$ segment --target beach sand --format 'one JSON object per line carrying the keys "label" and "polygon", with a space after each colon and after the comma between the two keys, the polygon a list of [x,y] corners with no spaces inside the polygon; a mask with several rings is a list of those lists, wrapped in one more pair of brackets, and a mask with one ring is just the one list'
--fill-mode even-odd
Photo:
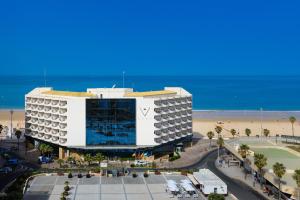
{"label": "beach sand", "polygon": [[[24,119],[25,113],[24,115],[24,110],[13,110],[12,121],[14,129],[15,128],[24,128]],[[10,127],[11,120],[10,119],[10,110],[6,109],[8,110],[4,109],[6,110],[0,110],[0,123],[1,125]]]}
{"label": "beach sand", "polygon": [[[221,120],[222,124],[216,124],[220,120],[210,119],[193,119],[193,131],[198,132],[206,137],[207,131],[214,131],[216,125],[220,125],[223,129],[222,134],[225,137],[232,137],[230,130],[235,129],[240,136],[245,136],[245,129],[247,128],[251,129],[251,136],[261,135],[261,128],[270,130],[270,136],[276,136],[276,134],[283,135],[292,135],[292,130],[291,123],[287,120],[262,120],[262,122],[257,119],[250,120],[246,119],[239,120],[237,119],[233,119]],[[295,135],[300,136],[300,126],[299,122],[295,122],[294,127]],[[216,137],[216,132],[215,135]]]}

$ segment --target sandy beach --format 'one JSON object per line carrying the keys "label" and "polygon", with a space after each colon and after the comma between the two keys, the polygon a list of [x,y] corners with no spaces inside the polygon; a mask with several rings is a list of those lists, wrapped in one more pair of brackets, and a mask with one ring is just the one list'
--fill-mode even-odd
{"label": "sandy beach", "polygon": [[239,136],[245,136],[245,129],[247,128],[251,129],[251,136],[261,135],[263,129],[270,129],[270,136],[275,136],[276,134],[283,135],[292,135],[292,127],[289,121],[289,116],[295,116],[299,121],[296,121],[294,124],[295,135],[300,136],[300,117],[298,111],[262,111],[264,112],[256,111],[193,111],[193,131],[201,134],[205,136],[208,131],[214,131],[217,124],[223,128],[222,135],[225,137],[232,137],[230,130],[235,129]]}
{"label": "sandy beach", "polygon": [[[295,130],[295,135],[300,136],[300,117],[298,118],[298,112],[283,112],[279,111],[273,112],[263,112],[262,117],[258,111],[247,111],[249,112],[241,111],[193,111],[193,131],[201,134],[205,136],[208,131],[213,131],[218,122],[223,124],[219,124],[224,128],[222,135],[225,137],[232,137],[229,129],[236,129],[240,136],[245,136],[245,129],[248,128],[252,130],[252,136],[261,135],[261,126],[263,129],[265,128],[270,130],[270,135],[272,136],[284,134],[292,134],[292,130],[290,122],[288,120],[288,116],[292,115],[296,116],[299,120],[295,122],[294,126]],[[13,117],[12,119],[14,128],[24,128],[24,110],[16,109],[13,113]],[[0,124],[10,127],[10,109],[4,109],[0,111]]]}
{"label": "sandy beach", "polygon": [[[24,110],[18,109],[13,109],[12,121],[14,129],[15,128],[24,128]],[[11,116],[10,111],[9,109],[4,109],[0,110],[0,123],[1,125],[10,127],[11,119],[10,121]]]}

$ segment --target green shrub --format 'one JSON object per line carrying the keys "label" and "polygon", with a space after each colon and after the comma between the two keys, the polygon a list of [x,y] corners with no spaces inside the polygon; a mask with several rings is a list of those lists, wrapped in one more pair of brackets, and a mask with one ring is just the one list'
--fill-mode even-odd
{"label": "green shrub", "polygon": [[132,168],[136,167],[135,166],[135,164],[133,163],[129,166]]}
{"label": "green shrub", "polygon": [[224,196],[220,194],[212,193],[208,195],[208,200],[225,200]]}
{"label": "green shrub", "polygon": [[72,178],[73,176],[71,172],[68,174],[68,178]]}
{"label": "green shrub", "polygon": [[70,189],[70,188],[67,184],[64,188],[64,191],[69,191]]}

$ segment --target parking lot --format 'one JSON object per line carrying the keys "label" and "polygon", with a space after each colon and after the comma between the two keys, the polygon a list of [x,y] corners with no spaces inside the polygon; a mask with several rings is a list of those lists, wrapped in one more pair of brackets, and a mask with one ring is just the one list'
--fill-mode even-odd
{"label": "parking lot", "polygon": [[[173,180],[178,183],[182,180],[187,179],[186,176],[170,174],[158,175],[150,174],[150,176],[146,178],[143,177],[143,174],[139,174],[139,176],[135,178],[131,176],[117,177],[92,176],[90,179],[85,177],[81,178],[74,177],[70,179],[65,176],[39,176],[33,179],[24,197],[25,200],[38,200],[45,199],[56,200],[60,198],[60,195],[63,191],[65,181],[68,181],[71,188],[68,199],[83,200],[122,200],[130,200],[153,199],[158,200],[171,199],[176,199],[176,196],[174,197],[170,194],[166,192],[166,180]],[[180,198],[183,199],[201,199],[191,197],[189,198]]]}

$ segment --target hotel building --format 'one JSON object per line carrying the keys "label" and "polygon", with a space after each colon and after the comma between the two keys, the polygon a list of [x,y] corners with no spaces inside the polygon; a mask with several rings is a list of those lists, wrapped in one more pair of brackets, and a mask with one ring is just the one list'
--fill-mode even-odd
{"label": "hotel building", "polygon": [[95,88],[89,89],[85,92],[78,92],[58,91],[48,87],[34,89],[25,96],[25,120],[26,136],[36,141],[42,141],[54,144],[63,149],[72,149],[91,150],[100,149],[104,151],[109,150],[130,150],[134,151],[138,149],[153,149],[160,146],[169,145],[173,146],[192,137],[192,95],[182,88],[176,87],[166,87],[162,91],[134,92],[132,88]]}

